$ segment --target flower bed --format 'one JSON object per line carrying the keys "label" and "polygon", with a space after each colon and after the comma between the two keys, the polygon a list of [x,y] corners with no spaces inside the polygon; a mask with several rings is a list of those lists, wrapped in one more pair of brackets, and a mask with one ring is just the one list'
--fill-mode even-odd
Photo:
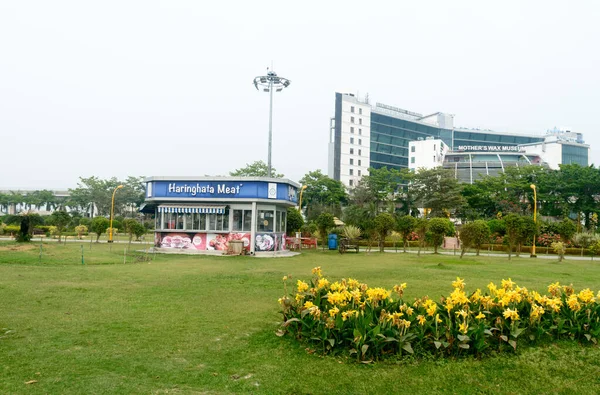
{"label": "flower bed", "polygon": [[311,344],[323,353],[348,353],[365,363],[391,355],[414,354],[434,354],[443,356],[475,354],[480,355],[490,351],[514,351],[519,343],[534,343],[542,340],[569,339],[596,344],[600,333],[600,292],[596,295],[588,288],[577,293],[572,286],[562,286],[558,283],[550,284],[547,296],[520,287],[510,279],[501,281],[500,287],[490,282],[485,293],[478,289],[470,294],[465,293],[465,281],[459,278],[452,283],[453,289],[451,294],[436,301],[427,297],[420,298],[409,304],[402,299],[406,284],[397,285],[391,290],[370,287],[354,279],[344,279],[332,283],[322,276],[321,268],[312,269],[313,276],[308,282],[297,280],[295,289],[289,294],[287,288],[291,278],[284,277],[286,295],[279,299],[283,315],[283,324],[277,335],[289,334]]}

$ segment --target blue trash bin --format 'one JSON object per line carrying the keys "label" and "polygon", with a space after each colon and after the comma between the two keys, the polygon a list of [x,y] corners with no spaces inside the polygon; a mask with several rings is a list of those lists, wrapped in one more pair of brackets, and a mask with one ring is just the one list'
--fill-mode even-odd
{"label": "blue trash bin", "polygon": [[337,234],[329,234],[328,237],[328,248],[331,250],[335,250],[339,247],[338,246]]}

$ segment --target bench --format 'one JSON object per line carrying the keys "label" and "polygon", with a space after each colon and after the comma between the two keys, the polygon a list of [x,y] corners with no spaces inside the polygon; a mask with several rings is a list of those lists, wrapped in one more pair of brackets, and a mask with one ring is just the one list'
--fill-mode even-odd
{"label": "bench", "polygon": [[339,244],[338,250],[342,255],[350,250],[354,250],[357,254],[359,251],[359,245],[357,244],[352,244],[352,240],[351,240],[347,238],[341,238]]}

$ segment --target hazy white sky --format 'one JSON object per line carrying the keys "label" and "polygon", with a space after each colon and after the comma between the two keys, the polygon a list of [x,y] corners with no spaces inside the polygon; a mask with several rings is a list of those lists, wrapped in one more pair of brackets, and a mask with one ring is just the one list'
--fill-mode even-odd
{"label": "hazy white sky", "polygon": [[273,166],[294,181],[316,168],[326,173],[329,118],[333,115],[335,91],[369,94],[371,100],[422,113],[440,111],[455,114],[456,126],[488,128],[500,131],[542,133],[555,126],[582,133],[592,147],[591,162],[600,164],[600,117],[597,111],[600,95],[600,3],[593,1],[499,1],[313,1],[293,2],[279,1],[22,1],[0,0],[0,189],[55,189],[75,187],[80,176],[110,177],[180,175],[224,175],[255,160],[267,160],[269,94],[256,91],[251,81],[273,63],[276,73],[293,81],[290,87],[274,97]]}

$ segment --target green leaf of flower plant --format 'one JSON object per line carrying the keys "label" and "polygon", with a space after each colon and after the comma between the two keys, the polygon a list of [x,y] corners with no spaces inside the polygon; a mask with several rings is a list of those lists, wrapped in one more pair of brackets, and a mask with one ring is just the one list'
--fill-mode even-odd
{"label": "green leaf of flower plant", "polygon": [[513,348],[514,349],[516,350],[517,344],[518,343],[514,340],[509,340],[508,342]]}
{"label": "green leaf of flower plant", "polygon": [[365,344],[365,345],[362,346],[361,351],[363,356],[365,355],[369,347],[369,346]]}
{"label": "green leaf of flower plant", "polygon": [[441,347],[442,343],[438,341],[434,341],[434,344],[437,350],[438,349]]}
{"label": "green leaf of flower plant", "polygon": [[459,340],[465,342],[463,341],[468,341],[470,340],[469,336],[463,335],[459,335],[461,334],[457,335],[457,337]]}
{"label": "green leaf of flower plant", "polygon": [[460,343],[458,346],[461,348],[465,349],[469,349],[470,347],[470,345],[465,343]]}
{"label": "green leaf of flower plant", "polygon": [[335,339],[331,338],[329,339],[327,339],[331,346],[332,347],[334,347],[335,343]]}
{"label": "green leaf of flower plant", "polygon": [[406,351],[411,354],[414,354],[414,352],[410,343],[405,343],[402,348]]}
{"label": "green leaf of flower plant", "polygon": [[504,335],[501,335],[500,338],[501,339],[506,342],[508,341],[508,337]]}

